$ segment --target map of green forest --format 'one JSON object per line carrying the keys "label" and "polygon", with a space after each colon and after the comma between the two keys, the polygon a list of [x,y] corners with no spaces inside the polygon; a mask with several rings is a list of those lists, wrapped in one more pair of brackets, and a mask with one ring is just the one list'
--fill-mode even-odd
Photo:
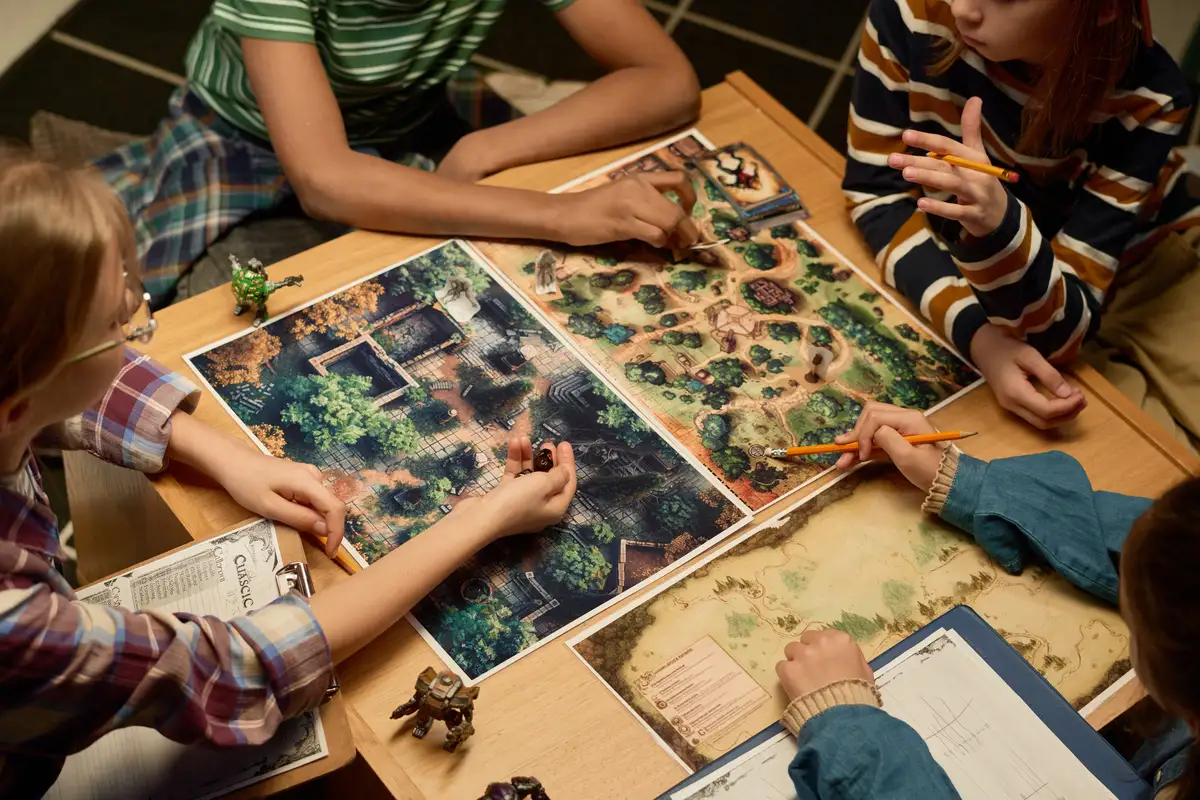
{"label": "map of green forest", "polygon": [[[729,239],[725,244],[691,253],[688,260],[673,264],[665,252],[635,243],[583,249],[556,248],[558,294],[534,295],[534,266],[542,247],[530,244],[477,242],[481,253],[514,279],[555,323],[572,334],[623,389],[640,400],[675,437],[750,507],[758,510],[811,479],[834,461],[822,455],[784,466],[763,456],[768,449],[829,442],[852,426],[865,402],[872,399],[925,410],[959,393],[978,379],[975,373],[912,318],[830,251],[805,224],[795,223],[753,233],[741,226],[735,213],[708,180],[692,170],[699,198],[692,213],[707,242]],[[705,147],[690,136],[636,158],[571,190],[589,188],[628,173],[685,168]]]}
{"label": "map of green forest", "polygon": [[[1078,708],[1129,670],[1127,629],[1116,610],[1081,592],[1052,571],[1031,567],[1018,577],[1007,574],[965,535],[920,511],[920,494],[895,470],[883,467],[846,477],[781,519],[757,528],[699,568],[571,643],[575,650],[684,762],[697,770],[777,720],[787,705],[774,669],[786,644],[810,628],[838,627],[856,638],[870,660],[955,605],[969,604]],[[711,639],[761,688],[763,701],[717,734],[684,736],[637,688],[639,682],[696,644]]]}
{"label": "map of green forest", "polygon": [[[469,678],[477,678],[569,626],[740,522],[744,514],[706,473],[693,467],[587,367],[582,359],[538,320],[459,243],[450,242],[187,359],[229,410],[269,453],[318,466],[335,494],[348,505],[346,540],[364,565],[374,561],[441,520],[464,499],[484,494],[503,474],[508,439],[526,434],[535,442],[569,440],[576,450],[579,489],[563,523],[539,536],[514,536],[492,545],[454,573],[412,612],[420,627]],[[451,278],[471,290],[450,297]]]}

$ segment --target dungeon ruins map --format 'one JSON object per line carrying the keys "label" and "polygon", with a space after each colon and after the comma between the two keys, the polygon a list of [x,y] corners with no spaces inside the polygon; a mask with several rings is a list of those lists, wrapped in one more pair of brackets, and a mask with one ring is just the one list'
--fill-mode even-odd
{"label": "dungeon ruins map", "polygon": [[1116,610],[1084,594],[1052,571],[1033,566],[1017,577],[1004,572],[968,537],[920,511],[920,496],[895,469],[879,467],[860,471],[839,480],[787,514],[736,537],[698,562],[698,568],[669,582],[639,603],[570,640],[576,652],[689,770],[701,768],[778,720],[786,704],[774,667],[787,643],[811,628],[837,627],[853,635],[870,660],[957,604],[969,604],[1078,708],[1129,670],[1127,629]]}
{"label": "dungeon ruins map", "polygon": [[742,521],[746,515],[716,481],[662,438],[558,337],[526,309],[462,243],[448,242],[316,302],[187,357],[190,364],[266,452],[318,466],[348,509],[346,540],[360,562],[367,565],[434,524],[464,498],[485,493],[503,474],[507,441],[513,435],[529,435],[534,442],[570,440],[577,456],[578,492],[563,524],[540,535],[505,539],[480,552],[417,607],[412,615],[423,635],[470,679],[477,679],[585,617]]}
{"label": "dungeon ruins map", "polygon": [[[931,336],[926,328],[845,262],[801,222],[752,232],[745,228],[720,190],[693,170],[699,199],[692,213],[706,241],[727,243],[691,253],[689,260],[673,264],[668,253],[635,243],[583,249],[554,248],[558,293],[536,294],[535,272],[542,245],[478,241],[479,252],[515,280],[559,328],[566,329],[612,380],[649,410],[674,437],[752,509],[758,510],[808,482],[831,465],[833,458],[819,455],[784,467],[763,457],[767,449],[827,442],[852,427],[864,403],[872,399],[927,411],[959,394],[979,379],[973,370]],[[572,191],[590,188],[630,173],[684,168],[709,146],[695,131],[566,186]],[[765,181],[772,171],[765,165],[752,171]]]}

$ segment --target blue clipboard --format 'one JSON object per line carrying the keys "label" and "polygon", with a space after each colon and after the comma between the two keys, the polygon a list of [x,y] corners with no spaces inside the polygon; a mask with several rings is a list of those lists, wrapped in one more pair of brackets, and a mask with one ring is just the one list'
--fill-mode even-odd
{"label": "blue clipboard", "polygon": [[[970,607],[961,604],[942,615],[870,662],[872,670],[881,669],[922,639],[939,629],[954,629],[975,650],[1091,772],[1120,800],[1144,800],[1151,797],[1151,788],[1098,732],[1093,729],[1057,690]],[[664,793],[657,800],[667,800],[672,793],[697,781],[781,732],[784,727],[776,723]]]}

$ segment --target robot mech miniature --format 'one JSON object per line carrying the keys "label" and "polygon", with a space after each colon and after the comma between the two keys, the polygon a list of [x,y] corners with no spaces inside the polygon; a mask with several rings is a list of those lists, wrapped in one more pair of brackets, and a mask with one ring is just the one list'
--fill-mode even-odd
{"label": "robot mech miniature", "polygon": [[413,696],[393,711],[390,718],[395,719],[416,713],[415,726],[412,732],[414,738],[423,739],[429,732],[435,720],[441,720],[447,727],[447,733],[443,748],[448,752],[454,753],[458,746],[476,732],[473,726],[474,702],[479,693],[479,687],[466,687],[459,677],[448,671],[439,672],[429,666],[417,678]]}

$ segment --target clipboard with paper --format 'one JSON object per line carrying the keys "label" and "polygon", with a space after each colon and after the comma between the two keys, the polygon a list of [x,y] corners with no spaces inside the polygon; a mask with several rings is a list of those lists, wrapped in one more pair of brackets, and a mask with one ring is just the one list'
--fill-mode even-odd
{"label": "clipboard with paper", "polygon": [[[344,705],[334,686],[321,707],[284,723],[271,741],[261,746],[231,749],[179,745],[150,728],[126,728],[111,732],[83,751],[68,758],[65,767],[46,797],[97,800],[146,797],[197,800],[227,796],[242,798],[267,796],[344,767],[356,756]],[[186,612],[229,619],[261,607],[288,592],[311,596],[313,588],[299,535],[290,529],[261,519],[201,542],[190,544],[77,591],[80,602],[111,605],[142,611]]]}

